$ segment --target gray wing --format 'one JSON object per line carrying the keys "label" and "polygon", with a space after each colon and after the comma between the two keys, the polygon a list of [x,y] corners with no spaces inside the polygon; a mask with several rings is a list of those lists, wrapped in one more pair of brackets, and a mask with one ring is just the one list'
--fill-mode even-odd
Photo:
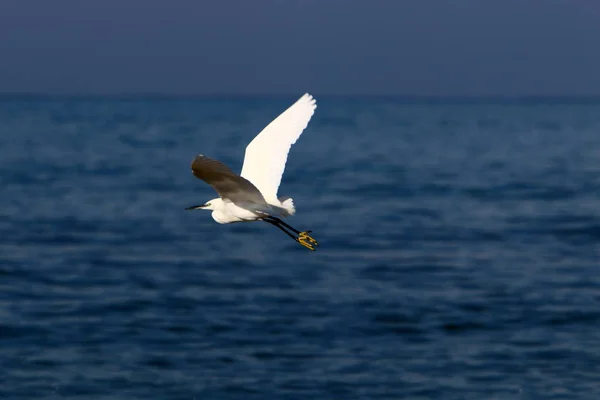
{"label": "gray wing", "polygon": [[213,187],[221,198],[228,199],[234,203],[249,203],[266,204],[264,197],[256,187],[251,182],[235,173],[223,163],[209,158],[199,154],[194,159],[191,164],[192,173],[197,177]]}

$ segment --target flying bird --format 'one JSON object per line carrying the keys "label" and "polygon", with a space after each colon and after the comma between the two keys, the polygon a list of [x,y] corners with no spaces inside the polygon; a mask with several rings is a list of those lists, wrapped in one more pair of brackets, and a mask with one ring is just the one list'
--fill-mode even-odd
{"label": "flying bird", "polygon": [[295,206],[292,197],[278,197],[277,194],[291,145],[295,143],[307,126],[316,108],[316,101],[310,94],[306,93],[285,111],[264,128],[246,147],[242,170],[239,176],[223,163],[200,154],[193,159],[191,166],[192,174],[213,187],[219,196],[201,205],[187,207],[186,211],[199,209],[212,210],[212,217],[217,223],[224,224],[240,222],[263,221],[276,226],[297,242],[310,250],[314,251],[319,242],[309,235],[312,231],[299,231],[286,223],[281,219],[295,214]]}

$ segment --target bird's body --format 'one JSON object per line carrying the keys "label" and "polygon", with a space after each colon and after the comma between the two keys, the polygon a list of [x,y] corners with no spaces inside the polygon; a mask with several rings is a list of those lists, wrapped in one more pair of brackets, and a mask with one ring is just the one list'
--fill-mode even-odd
{"label": "bird's body", "polygon": [[213,187],[220,196],[201,205],[188,207],[187,210],[200,209],[212,210],[212,217],[216,222],[223,224],[261,220],[276,226],[305,247],[313,250],[318,243],[307,234],[311,231],[300,232],[284,222],[280,219],[295,214],[295,208],[292,198],[286,197],[278,198],[277,194],[291,145],[294,144],[308,124],[316,108],[316,102],[311,95],[305,94],[297,101],[262,130],[250,143],[246,148],[243,166],[240,175],[236,174],[223,163],[198,154],[192,162],[191,167],[193,174]]}
{"label": "bird's body", "polygon": [[285,208],[285,206],[266,204],[262,205],[254,203],[242,203],[238,204],[220,198],[216,198],[207,202],[213,210],[211,214],[213,219],[220,224],[225,224],[239,222],[249,222],[261,219],[266,215],[286,217],[293,214],[293,209]]}

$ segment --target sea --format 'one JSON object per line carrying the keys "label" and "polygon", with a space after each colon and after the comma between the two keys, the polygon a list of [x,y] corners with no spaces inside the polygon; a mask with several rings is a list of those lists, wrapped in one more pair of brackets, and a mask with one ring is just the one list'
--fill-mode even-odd
{"label": "sea", "polygon": [[188,211],[184,208],[217,197],[212,188],[192,175],[189,162],[199,153],[222,161],[240,172],[246,146],[262,128],[303,94],[284,96],[76,96],[0,95],[0,400],[43,399],[117,400],[286,399],[397,399],[434,400],[600,399],[600,99],[538,98],[419,98],[318,96],[314,118],[290,152],[278,195],[293,197],[298,212],[286,221],[299,230],[311,230],[321,246],[310,252],[269,224],[260,222],[218,225],[205,210]]}

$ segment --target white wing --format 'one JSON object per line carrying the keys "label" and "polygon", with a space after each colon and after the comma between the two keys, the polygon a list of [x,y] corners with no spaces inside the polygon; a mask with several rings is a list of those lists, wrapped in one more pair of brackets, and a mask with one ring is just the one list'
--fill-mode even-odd
{"label": "white wing", "polygon": [[285,167],[290,146],[295,143],[308,124],[316,108],[316,100],[310,95],[306,93],[297,101],[261,131],[246,148],[242,170],[240,175],[254,184],[260,191],[267,202],[278,205],[277,193]]}

